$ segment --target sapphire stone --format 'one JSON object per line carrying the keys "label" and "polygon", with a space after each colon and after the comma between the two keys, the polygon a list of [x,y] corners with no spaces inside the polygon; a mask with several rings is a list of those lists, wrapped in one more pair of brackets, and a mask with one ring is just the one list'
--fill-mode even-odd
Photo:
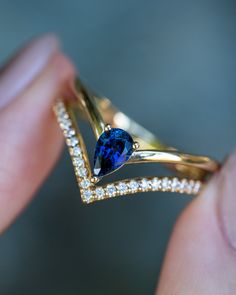
{"label": "sapphire stone", "polygon": [[117,128],[112,128],[111,130],[103,132],[99,138],[96,145],[94,157],[94,175],[100,177],[110,173],[115,170],[122,166],[130,157],[133,151],[133,140],[131,136],[125,131],[121,129]]}

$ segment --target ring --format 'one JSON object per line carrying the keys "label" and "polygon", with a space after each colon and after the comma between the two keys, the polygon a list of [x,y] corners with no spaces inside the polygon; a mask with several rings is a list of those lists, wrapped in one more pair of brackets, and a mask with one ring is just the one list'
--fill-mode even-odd
{"label": "ring", "polygon": [[[83,85],[81,81],[77,79],[72,87],[72,99],[61,98],[55,103],[54,110],[59,124],[65,137],[74,168],[83,203],[89,203],[114,197],[142,192],[153,191],[172,192],[191,195],[197,195],[201,190],[205,183],[211,175],[219,169],[220,164],[206,156],[199,156],[183,153],[172,147],[165,145],[150,132],[131,119],[112,105],[110,100],[104,97],[99,97]],[[164,164],[177,175],[160,177],[156,176],[127,179],[118,181],[104,185],[100,185],[100,181],[108,175],[115,172],[127,164],[139,164],[142,163],[159,163]],[[90,164],[85,144],[77,122],[77,115],[89,122],[97,141],[95,146],[93,170],[91,170]]]}

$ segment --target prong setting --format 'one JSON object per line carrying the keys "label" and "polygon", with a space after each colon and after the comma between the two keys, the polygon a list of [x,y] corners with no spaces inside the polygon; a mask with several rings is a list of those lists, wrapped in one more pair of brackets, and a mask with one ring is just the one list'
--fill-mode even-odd
{"label": "prong setting", "polygon": [[90,180],[92,184],[95,184],[99,182],[99,178],[95,176],[93,176]]}
{"label": "prong setting", "polygon": [[104,132],[109,132],[112,128],[110,124],[107,124],[104,129],[106,131]]}
{"label": "prong setting", "polygon": [[139,142],[135,141],[133,144],[133,148],[134,150],[138,150],[140,146]]}

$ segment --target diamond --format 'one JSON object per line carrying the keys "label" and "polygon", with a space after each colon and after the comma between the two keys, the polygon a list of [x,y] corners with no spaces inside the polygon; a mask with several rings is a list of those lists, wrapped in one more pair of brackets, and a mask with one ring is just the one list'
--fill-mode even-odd
{"label": "diamond", "polygon": [[63,102],[62,101],[58,101],[55,106],[55,110],[57,114],[58,112],[58,115],[63,115],[61,114],[65,113],[65,107]]}
{"label": "diamond", "polygon": [[103,188],[101,187],[97,187],[99,188],[96,188],[95,192],[98,199],[103,199],[103,198],[105,194],[105,192]]}
{"label": "diamond", "polygon": [[114,185],[112,184],[108,185],[107,184],[106,191],[106,192],[110,197],[115,196],[116,192],[116,189]]}
{"label": "diamond", "polygon": [[186,188],[186,193],[188,194],[192,194],[193,189],[195,182],[192,180],[191,180],[187,183]]}
{"label": "diamond", "polygon": [[193,192],[194,194],[198,194],[201,188],[201,182],[200,181],[196,181],[194,187],[193,188]]}
{"label": "diamond", "polygon": [[60,120],[60,126],[62,129],[63,130],[67,130],[71,127],[72,123],[69,119],[62,118],[62,120]]}
{"label": "diamond", "polygon": [[73,147],[77,145],[79,141],[77,137],[72,137],[67,139],[67,143],[68,145]]}
{"label": "diamond", "polygon": [[78,157],[74,157],[73,160],[73,164],[78,167],[80,167],[84,166],[84,160],[82,158]]}
{"label": "diamond", "polygon": [[151,182],[151,186],[153,190],[158,190],[160,186],[161,183],[160,178],[159,180],[156,176]]}
{"label": "diamond", "polygon": [[139,185],[137,181],[133,180],[132,179],[128,185],[130,188],[132,192],[134,192],[138,191]]}
{"label": "diamond", "polygon": [[86,202],[88,202],[92,199],[93,195],[93,191],[91,190],[87,190],[83,191],[83,198],[84,198]]}
{"label": "diamond", "polygon": [[57,107],[56,106],[55,111],[58,117],[58,122],[60,123],[65,116],[66,115],[66,111],[64,107]]}
{"label": "diamond", "polygon": [[71,154],[74,156],[81,156],[82,155],[82,151],[81,151],[80,147],[76,147],[78,146],[72,148],[74,149],[71,150]]}
{"label": "diamond", "polygon": [[149,181],[148,180],[144,178],[144,180],[143,178],[140,182],[140,186],[142,190],[143,191],[147,191],[149,187]]}
{"label": "diamond", "polygon": [[87,176],[87,169],[83,167],[77,168],[79,167],[76,167],[76,171],[75,169],[77,175],[80,177],[84,177]]}
{"label": "diamond", "polygon": [[64,131],[64,132],[67,138],[68,137],[69,138],[75,135],[76,133],[74,129],[72,128],[69,129]]}
{"label": "diamond", "polygon": [[162,189],[163,191],[167,191],[170,187],[169,183],[169,179],[166,177],[162,179],[162,184],[161,182]]}
{"label": "diamond", "polygon": [[86,179],[81,180],[80,185],[83,189],[87,189],[91,184],[89,180],[90,179],[84,178]]}
{"label": "diamond", "polygon": [[115,170],[122,166],[130,157],[133,151],[133,140],[131,136],[125,131],[121,129],[117,128],[113,128],[109,130],[102,133],[97,142],[94,155],[94,176],[103,176],[110,173]]}
{"label": "diamond", "polygon": [[180,185],[179,189],[180,193],[184,193],[186,189],[187,184],[187,180],[186,179],[182,179],[180,183]]}
{"label": "diamond", "polygon": [[122,182],[120,182],[117,186],[117,188],[120,193],[120,194],[124,194],[127,193],[128,189],[128,187],[126,183]]}
{"label": "diamond", "polygon": [[173,178],[171,182],[171,191],[173,192],[178,191],[180,184],[178,178]]}
{"label": "diamond", "polygon": [[71,125],[71,121],[67,112],[65,110],[63,111],[62,112],[60,116],[59,121],[59,122],[63,124],[66,123],[67,120]]}

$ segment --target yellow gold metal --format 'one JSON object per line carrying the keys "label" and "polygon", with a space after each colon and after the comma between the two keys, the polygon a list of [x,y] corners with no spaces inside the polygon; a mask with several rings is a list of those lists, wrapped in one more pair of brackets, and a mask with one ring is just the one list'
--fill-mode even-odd
{"label": "yellow gold metal", "polygon": [[[87,203],[120,195],[132,194],[137,192],[148,191],[165,191],[192,194],[196,194],[199,192],[203,182],[213,173],[218,170],[220,165],[215,161],[207,157],[194,155],[183,153],[172,147],[165,145],[150,132],[128,117],[113,106],[109,99],[97,96],[84,87],[80,80],[77,79],[72,90],[74,99],[68,101],[63,101],[63,97],[55,106],[54,109],[61,127],[65,135],[74,166],[83,201]],[[149,178],[125,180],[105,186],[98,186],[99,178],[92,176],[91,170],[87,153],[82,136],[78,128],[76,116],[76,109],[81,118],[88,120],[94,133],[96,140],[105,131],[111,130],[111,126],[115,128],[120,128],[128,132],[132,137],[134,141],[134,150],[131,157],[125,164],[156,163],[160,163],[166,165],[176,172],[179,177]]]}
{"label": "yellow gold metal", "polygon": [[95,184],[99,182],[99,178],[95,176],[91,177],[91,181],[94,185]]}

